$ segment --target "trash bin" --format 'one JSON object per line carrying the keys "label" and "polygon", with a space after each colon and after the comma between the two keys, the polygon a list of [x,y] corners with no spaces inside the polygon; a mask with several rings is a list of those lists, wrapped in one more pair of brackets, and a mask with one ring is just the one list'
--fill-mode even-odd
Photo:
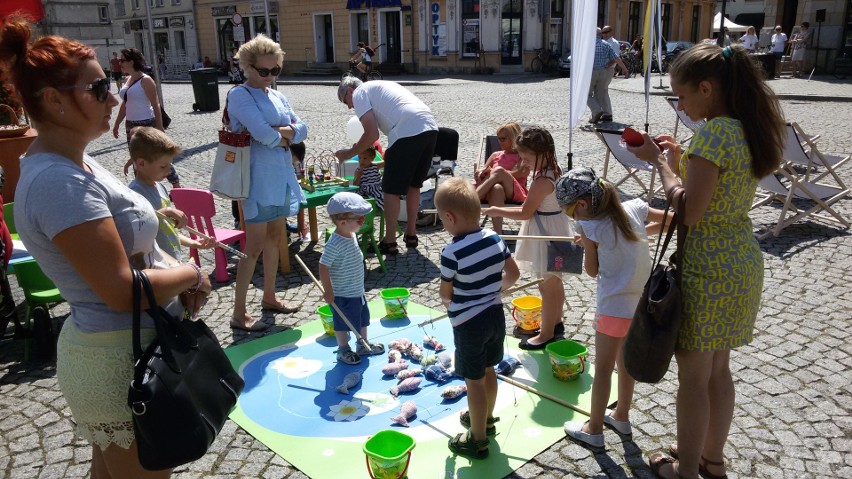
{"label": "trash bin", "polygon": [[760,64],[765,75],[765,79],[773,79],[775,76],[775,67],[776,59],[773,53],[760,53],[758,54],[752,54],[751,56]]}
{"label": "trash bin", "polygon": [[220,109],[218,86],[218,71],[214,68],[202,68],[189,71],[193,90],[195,102],[192,106],[194,111],[216,111]]}

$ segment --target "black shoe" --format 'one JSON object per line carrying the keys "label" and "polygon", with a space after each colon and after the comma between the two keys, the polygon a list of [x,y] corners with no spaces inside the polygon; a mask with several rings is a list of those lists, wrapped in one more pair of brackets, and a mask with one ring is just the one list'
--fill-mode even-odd
{"label": "black shoe", "polygon": [[613,120],[613,119],[612,115],[603,115],[600,117],[600,121],[607,122],[612,122]]}
{"label": "black shoe", "polygon": [[516,325],[513,330],[512,335],[517,338],[523,339],[535,336],[541,332],[539,328],[532,330],[527,330],[523,329]]}
{"label": "black shoe", "polygon": [[565,330],[565,326],[563,325],[565,324],[560,321],[554,328],[554,337],[558,336],[560,337],[564,336]]}
{"label": "black shoe", "polygon": [[557,340],[557,338],[555,337],[540,344],[530,343],[528,339],[522,340],[519,344],[519,348],[526,350],[541,350],[545,349],[548,344]]}

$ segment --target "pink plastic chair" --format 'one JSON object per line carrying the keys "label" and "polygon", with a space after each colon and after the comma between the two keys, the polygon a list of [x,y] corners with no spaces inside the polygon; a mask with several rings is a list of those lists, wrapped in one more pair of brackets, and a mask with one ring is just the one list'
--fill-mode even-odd
{"label": "pink plastic chair", "polygon": [[[228,244],[239,241],[241,250],[245,250],[245,231],[213,227],[212,218],[216,215],[214,198],[211,192],[207,190],[187,188],[176,188],[171,190],[171,195],[176,208],[184,212],[188,218],[188,225],[206,235],[210,236],[223,243]],[[227,260],[224,249],[215,247],[215,279],[219,282],[225,282],[229,280],[229,275],[227,271]],[[197,248],[190,248],[190,255],[200,267],[200,262]],[[194,239],[196,235],[189,234]]]}

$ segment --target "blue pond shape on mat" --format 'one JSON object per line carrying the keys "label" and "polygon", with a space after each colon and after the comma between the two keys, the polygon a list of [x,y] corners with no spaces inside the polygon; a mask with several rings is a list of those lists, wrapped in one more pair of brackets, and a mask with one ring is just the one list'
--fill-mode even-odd
{"label": "blue pond shape on mat", "polygon": [[[456,377],[445,383],[439,384],[418,376],[421,380],[419,389],[393,397],[388,390],[400,382],[394,377],[382,375],[381,368],[388,363],[387,353],[377,356],[363,356],[360,365],[348,365],[336,362],[336,344],[334,338],[325,336],[302,338],[299,346],[287,345],[265,351],[246,361],[240,371],[246,382],[246,387],[239,400],[241,408],[251,420],[272,431],[292,436],[317,437],[361,437],[388,428],[406,429],[390,420],[399,414],[401,403],[414,400],[418,409],[416,416],[408,420],[411,427],[427,427],[426,422],[436,421],[450,415],[456,415],[467,408],[466,396],[447,401],[439,395],[447,386],[464,384],[463,379]],[[379,340],[386,344],[396,338],[405,337],[422,346],[422,331],[418,329],[382,329],[378,320],[370,326],[371,341]],[[343,382],[345,376],[354,371],[361,371],[361,383],[349,389],[349,395],[338,392],[335,388]],[[428,331],[445,344],[452,344],[452,330],[447,323]],[[409,358],[405,358],[410,364],[409,369],[422,367]]]}

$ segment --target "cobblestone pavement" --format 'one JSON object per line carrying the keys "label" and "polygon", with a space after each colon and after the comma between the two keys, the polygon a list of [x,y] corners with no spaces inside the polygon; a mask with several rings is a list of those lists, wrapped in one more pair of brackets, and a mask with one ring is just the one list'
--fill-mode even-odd
{"label": "cobblestone pavement", "polygon": [[[734,421],[726,453],[730,477],[852,477],[852,377],[850,373],[852,294],[848,284],[852,269],[850,232],[819,222],[805,221],[786,228],[779,237],[761,241],[766,269],[765,291],[754,343],[732,353],[732,367],[738,395]],[[603,173],[603,147],[584,123],[570,135],[566,127],[568,111],[568,79],[543,79],[524,74],[461,79],[419,79],[409,87],[433,109],[440,125],[458,129],[461,141],[457,174],[470,178],[482,135],[491,134],[499,123],[510,120],[546,126],[553,133],[559,158],[564,159],[571,142],[575,164],[592,166]],[[90,445],[73,437],[70,413],[57,386],[53,361],[23,360],[22,342],[7,337],[0,342],[0,475],[13,478],[88,476]],[[631,416],[635,430],[632,440],[621,440],[611,432],[606,433],[607,451],[594,453],[563,438],[508,477],[515,478],[598,477],[654,477],[644,461],[647,454],[664,448],[674,440],[676,373],[675,367],[659,385],[638,385]],[[229,420],[207,456],[176,471],[175,477],[301,478],[305,476]],[[176,164],[185,186],[206,187],[215,152],[217,127],[221,112],[192,113],[192,90],[189,84],[164,85],[166,108],[174,120],[169,133],[185,150]],[[370,257],[366,285],[370,297],[387,284],[410,287],[413,300],[438,308],[438,256],[450,237],[438,227],[420,228],[421,247],[388,260],[389,272],[381,275],[375,257]],[[307,151],[335,150],[345,145],[344,126],[351,114],[338,101],[331,85],[285,84],[280,87],[310,128]],[[847,131],[851,113],[847,102],[783,100],[786,117],[799,122],[807,132],[823,134],[818,144],[825,153],[852,153],[852,139]],[[297,270],[275,279],[281,298],[302,304],[301,312],[291,315],[260,313],[262,268],[258,268],[249,295],[250,312],[273,324],[267,335],[311,321],[322,298],[306,275]],[[568,277],[565,282],[567,307],[564,319],[568,336],[591,345],[595,280],[585,277]],[[216,285],[206,308],[206,319],[225,345],[249,341],[259,336],[233,332],[228,326],[234,281]],[[613,82],[614,119],[639,126],[645,122],[644,100],[633,80]],[[89,153],[118,175],[127,155],[124,143],[105,135],[90,146]],[[650,120],[653,132],[670,132],[674,125],[674,111],[658,96],[651,101]],[[832,98],[852,97],[848,84],[799,81],[784,88],[791,94],[806,87]],[[780,209],[765,206],[751,213],[756,227],[768,226]],[[301,256],[315,269],[323,245],[301,245]],[[218,200],[219,225],[229,224],[229,205]],[[847,218],[852,217],[852,200],[844,199],[836,207]],[[204,267],[212,272],[213,261],[209,253],[202,258]],[[847,164],[840,174],[852,184],[852,171]],[[67,315],[67,305],[54,307],[53,316]],[[638,193],[632,185],[624,185],[625,195]],[[320,226],[329,225],[328,217],[320,213]],[[15,287],[15,298],[22,303],[22,293]],[[228,87],[220,84],[222,100]],[[232,275],[237,262],[231,257]],[[438,469],[432,477],[444,477]]]}

